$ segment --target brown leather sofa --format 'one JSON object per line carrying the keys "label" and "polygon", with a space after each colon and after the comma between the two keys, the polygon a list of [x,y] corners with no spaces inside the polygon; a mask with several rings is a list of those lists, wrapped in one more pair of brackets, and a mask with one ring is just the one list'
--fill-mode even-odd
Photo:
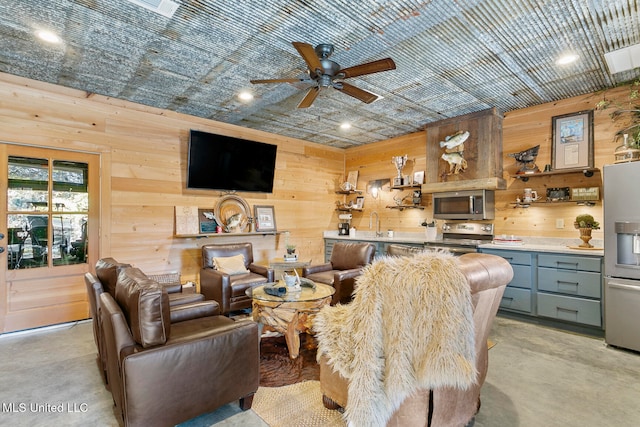
{"label": "brown leather sofa", "polygon": [[125,426],[173,426],[239,399],[242,410],[250,408],[259,383],[259,347],[258,324],[249,320],[234,321],[225,316],[211,315],[171,323],[168,293],[164,289],[135,267],[119,268],[114,297],[110,292],[100,292],[98,308],[106,355],[107,375],[119,422]]}
{"label": "brown leather sofa", "polygon": [[[501,257],[487,254],[469,253],[457,258],[461,270],[469,283],[473,307],[473,320],[475,332],[475,366],[478,373],[475,384],[465,390],[448,387],[444,387],[431,390],[423,390],[405,400],[388,421],[387,426],[415,426],[454,427],[472,425],[476,414],[480,407],[480,391],[486,377],[488,366],[488,350],[487,341],[493,320],[497,312],[506,284],[510,282],[513,276],[513,271],[509,263]],[[320,366],[320,382],[325,408],[334,409],[348,406],[348,380],[333,370],[326,355],[321,355],[319,360]],[[387,253],[397,256],[411,256],[421,250],[398,245]]]}
{"label": "brown leather sofa", "polygon": [[[252,298],[246,295],[247,289],[274,281],[274,270],[264,266],[254,264],[253,252],[251,243],[220,244],[202,245],[202,268],[200,274],[200,289],[206,300],[213,300],[219,303],[222,315],[227,315],[231,312],[252,307]],[[243,274],[230,274],[217,270],[215,266],[214,258],[226,258],[238,255],[242,255],[244,259],[244,266],[247,272]]]}
{"label": "brown leather sofa", "polygon": [[[96,264],[96,276],[87,272],[84,277],[90,305],[90,314],[93,319],[93,327],[94,339],[98,351],[97,362],[105,385],[109,388],[106,372],[106,353],[104,349],[104,342],[99,313],[100,294],[107,291],[115,298],[115,293],[118,271],[123,268],[130,267],[130,264],[121,263],[112,258],[102,258]],[[203,294],[189,293],[182,293],[182,285],[173,283],[161,286],[167,291],[170,305],[170,318],[172,323],[207,316],[219,314],[219,305],[214,301],[204,301]]]}
{"label": "brown leather sofa", "polygon": [[347,303],[351,300],[356,278],[361,274],[362,268],[366,265],[371,263],[375,255],[375,245],[371,243],[356,243],[338,242],[333,245],[330,261],[326,263],[303,268],[303,276],[315,282],[323,283],[332,286],[336,289],[332,299],[331,306],[340,303]]}

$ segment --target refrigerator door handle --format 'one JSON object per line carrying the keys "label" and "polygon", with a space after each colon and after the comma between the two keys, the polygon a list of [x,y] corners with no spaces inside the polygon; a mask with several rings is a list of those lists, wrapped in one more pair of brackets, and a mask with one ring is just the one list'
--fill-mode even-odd
{"label": "refrigerator door handle", "polygon": [[639,286],[635,286],[622,284],[611,282],[609,282],[608,285],[611,288],[619,289],[623,290],[627,290],[635,292],[640,292],[640,288]]}

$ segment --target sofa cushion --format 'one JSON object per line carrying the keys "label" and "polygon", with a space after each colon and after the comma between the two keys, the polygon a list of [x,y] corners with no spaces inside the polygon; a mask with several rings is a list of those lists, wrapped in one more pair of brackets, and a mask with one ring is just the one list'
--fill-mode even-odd
{"label": "sofa cushion", "polygon": [[245,259],[243,255],[239,254],[234,256],[228,257],[218,257],[212,258],[216,269],[224,273],[231,275],[246,274],[250,271],[246,268]]}
{"label": "sofa cushion", "polygon": [[101,283],[105,291],[109,292],[115,299],[115,293],[118,276],[118,271],[122,268],[131,267],[131,264],[120,263],[112,258],[102,258],[97,261],[95,269],[97,278]]}
{"label": "sofa cushion", "polygon": [[134,340],[144,348],[164,344],[170,336],[170,314],[168,294],[158,283],[148,278],[143,272],[136,268],[129,267],[120,270],[116,286],[116,299],[127,319]]}

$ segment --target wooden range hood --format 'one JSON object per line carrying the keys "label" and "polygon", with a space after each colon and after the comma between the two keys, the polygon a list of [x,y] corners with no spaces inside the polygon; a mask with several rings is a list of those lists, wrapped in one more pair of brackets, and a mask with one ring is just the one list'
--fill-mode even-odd
{"label": "wooden range hood", "polygon": [[[503,115],[493,108],[491,109],[439,121],[426,126],[426,162],[425,183],[421,188],[423,193],[476,189],[497,190],[506,189],[506,182],[503,176],[502,136],[502,127]],[[444,151],[440,144],[446,137],[459,131],[469,131],[470,135],[465,144],[464,157],[467,162],[467,169],[457,174],[449,174],[449,164],[441,158]]]}

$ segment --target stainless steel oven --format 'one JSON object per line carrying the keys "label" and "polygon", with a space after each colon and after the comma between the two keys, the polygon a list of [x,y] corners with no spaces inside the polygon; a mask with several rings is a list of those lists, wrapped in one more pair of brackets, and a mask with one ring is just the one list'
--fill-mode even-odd
{"label": "stainless steel oven", "polygon": [[437,193],[432,194],[433,200],[434,218],[438,219],[457,220],[482,220],[494,218],[494,208],[495,198],[494,191],[488,190],[466,190],[462,191],[453,191]]}
{"label": "stainless steel oven", "polygon": [[446,250],[458,255],[468,253],[477,252],[480,244],[492,242],[494,236],[494,232],[493,224],[487,223],[460,222],[462,223],[444,223],[442,227],[443,234],[441,239],[430,241],[424,243],[425,248]]}

